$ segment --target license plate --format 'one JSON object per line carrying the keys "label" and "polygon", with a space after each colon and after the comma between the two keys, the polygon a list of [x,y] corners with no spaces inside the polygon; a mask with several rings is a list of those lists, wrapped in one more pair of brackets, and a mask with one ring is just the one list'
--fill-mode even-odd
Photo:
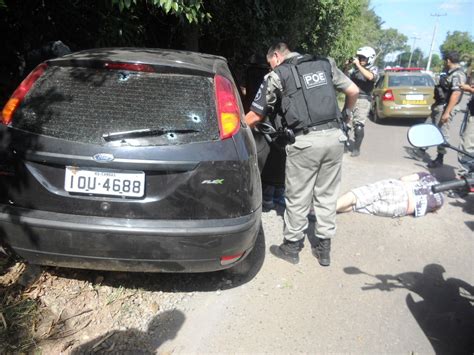
{"label": "license plate", "polygon": [[406,100],[411,101],[422,101],[424,98],[422,94],[409,94],[407,95],[406,96]]}
{"label": "license plate", "polygon": [[86,194],[119,196],[132,197],[142,197],[144,194],[145,180],[145,176],[144,172],[136,171],[97,169],[86,169],[69,166],[66,166],[65,173],[65,180],[64,187],[66,191],[70,192]]}
{"label": "license plate", "polygon": [[427,104],[426,100],[404,100],[403,99],[402,104],[407,105],[425,105]]}

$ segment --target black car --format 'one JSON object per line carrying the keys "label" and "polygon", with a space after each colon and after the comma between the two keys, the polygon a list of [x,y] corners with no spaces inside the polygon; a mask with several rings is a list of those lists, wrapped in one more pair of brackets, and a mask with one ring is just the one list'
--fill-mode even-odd
{"label": "black car", "polygon": [[261,189],[255,145],[251,131],[243,122],[242,104],[234,81],[224,58],[200,53],[153,49],[112,48],[81,51],[42,63],[23,81],[2,111],[0,162],[0,235],[15,252],[32,263],[65,267],[111,270],[166,272],[204,272],[228,268],[241,262],[252,250],[260,227],[261,207]]}

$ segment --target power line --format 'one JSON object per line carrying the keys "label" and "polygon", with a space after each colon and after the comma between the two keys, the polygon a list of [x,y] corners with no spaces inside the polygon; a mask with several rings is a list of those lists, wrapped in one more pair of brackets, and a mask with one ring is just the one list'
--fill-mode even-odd
{"label": "power line", "polygon": [[438,24],[439,20],[439,17],[446,16],[447,16],[446,12],[445,14],[432,14],[429,16],[436,17],[435,27],[434,28],[432,40],[430,49],[428,62],[427,64],[426,71],[429,71],[431,63],[432,56],[433,50],[436,34]]}

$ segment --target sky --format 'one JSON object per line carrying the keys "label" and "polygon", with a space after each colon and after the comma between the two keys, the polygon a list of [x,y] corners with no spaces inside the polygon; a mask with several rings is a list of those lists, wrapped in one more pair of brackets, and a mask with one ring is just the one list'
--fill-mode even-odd
{"label": "sky", "polygon": [[[472,37],[474,33],[474,0],[371,0],[371,6],[379,17],[385,22],[381,28],[394,28],[408,37],[408,45],[412,46],[415,41],[414,48],[420,48],[425,56],[429,55],[430,48],[436,21],[438,17],[438,24],[433,49],[433,53],[440,54],[439,48],[446,38],[447,32],[461,31],[462,32],[469,32]],[[436,14],[445,15],[440,17],[430,16]],[[385,60],[391,60],[387,56]],[[412,37],[418,37],[414,40]]]}

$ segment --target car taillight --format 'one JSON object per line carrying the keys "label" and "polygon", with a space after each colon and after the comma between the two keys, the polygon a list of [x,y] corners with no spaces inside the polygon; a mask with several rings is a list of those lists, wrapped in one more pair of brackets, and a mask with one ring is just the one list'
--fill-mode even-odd
{"label": "car taillight", "polygon": [[384,100],[382,101],[394,101],[394,96],[392,90],[388,89],[389,90],[386,90],[384,94],[382,99]]}
{"label": "car taillight", "polygon": [[216,94],[217,111],[220,134],[220,139],[226,139],[231,137],[237,133],[240,127],[240,111],[235,91],[231,82],[227,79],[217,74],[214,79]]}
{"label": "car taillight", "polygon": [[2,113],[2,123],[6,125],[10,124],[12,120],[14,114],[16,110],[28,92],[39,77],[43,74],[47,67],[47,63],[42,63],[35,68],[22,82],[19,86],[14,92],[4,107]]}
{"label": "car taillight", "polygon": [[106,69],[117,70],[136,71],[141,72],[155,72],[155,70],[151,65],[138,63],[124,63],[112,62],[108,62],[103,64]]}

